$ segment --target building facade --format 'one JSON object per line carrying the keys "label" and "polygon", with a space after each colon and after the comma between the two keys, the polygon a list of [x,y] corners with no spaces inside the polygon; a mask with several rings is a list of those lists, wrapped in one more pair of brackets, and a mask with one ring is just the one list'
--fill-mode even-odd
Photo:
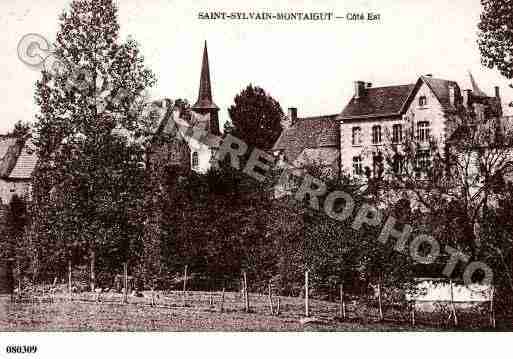
{"label": "building facade", "polygon": [[354,82],[354,94],[342,111],[336,115],[323,116],[299,119],[295,108],[289,109],[289,115],[284,124],[284,129],[274,148],[275,154],[294,167],[304,167],[310,156],[320,164],[330,168],[339,176],[344,174],[364,178],[376,171],[376,159],[382,157],[384,152],[392,144],[402,144],[408,136],[420,144],[419,161],[429,161],[431,141],[436,141],[439,150],[443,151],[445,144],[452,136],[462,122],[460,118],[465,112],[480,121],[492,118],[501,118],[502,112],[499,89],[495,87],[495,97],[490,97],[480,90],[471,75],[472,90],[462,91],[455,81],[434,78],[431,74],[419,77],[415,83],[374,88],[372,84],[361,81]]}

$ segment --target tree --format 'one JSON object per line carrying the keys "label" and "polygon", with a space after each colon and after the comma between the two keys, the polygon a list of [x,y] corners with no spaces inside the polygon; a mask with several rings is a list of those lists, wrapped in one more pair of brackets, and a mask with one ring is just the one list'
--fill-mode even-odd
{"label": "tree", "polygon": [[[423,213],[424,220],[418,219],[417,226],[427,227],[442,247],[450,246],[469,256],[470,261],[480,260],[489,263],[490,259],[497,256],[495,240],[490,240],[489,230],[490,210],[495,210],[501,198],[501,192],[498,188],[503,187],[504,179],[513,174],[513,132],[508,128],[501,125],[499,113],[480,122],[474,112],[459,105],[457,114],[450,118],[452,131],[445,141],[431,137],[428,143],[424,143],[414,136],[411,128],[407,130],[404,143],[399,145],[388,142],[384,149],[384,155],[386,164],[385,175],[381,183],[381,189],[376,196],[386,205],[402,196],[411,199],[413,206]],[[449,255],[442,252],[439,258],[440,262],[433,265],[440,267],[440,263],[447,263]],[[460,266],[452,275],[456,277],[462,273]],[[502,270],[494,272],[497,276],[505,273]]]}
{"label": "tree", "polygon": [[7,208],[7,211],[5,225],[5,241],[6,245],[3,246],[5,251],[4,253],[7,257],[15,260],[18,278],[21,279],[21,274],[27,267],[27,244],[24,236],[28,220],[27,207],[24,199],[15,194],[14,193]]}
{"label": "tree", "polygon": [[[76,0],[71,3],[70,10],[60,15],[60,26],[54,46],[59,66],[42,69],[42,79],[37,82],[35,99],[40,109],[35,126],[36,139],[39,161],[34,178],[33,234],[36,238],[35,242],[44,241],[56,245],[65,257],[84,259],[89,256],[91,267],[91,283],[94,288],[96,252],[109,248],[115,251],[124,261],[128,259],[130,245],[139,235],[138,217],[133,215],[141,205],[143,198],[145,139],[152,124],[147,122],[148,118],[140,115],[146,99],[144,91],[155,83],[155,76],[145,65],[137,43],[131,38],[124,42],[119,41],[119,26],[117,20],[117,8],[112,0]],[[44,262],[44,257],[40,254],[37,259]]]}
{"label": "tree", "polygon": [[22,245],[22,238],[27,222],[27,213],[25,201],[17,195],[14,194],[10,202],[6,208],[5,221],[5,225],[3,229],[5,241],[2,247],[2,258],[14,258],[19,256]]}
{"label": "tree", "polygon": [[478,26],[480,32],[478,40],[482,63],[489,68],[495,68],[504,76],[509,79],[513,78],[513,28],[510,26],[513,22],[513,3],[508,0],[481,0],[482,8],[482,12]]}
{"label": "tree", "polygon": [[16,122],[13,129],[8,135],[12,136],[21,140],[24,140],[31,136],[31,124],[26,122],[21,121],[17,121],[19,122]]}
{"label": "tree", "polygon": [[225,130],[229,129],[233,135],[241,139],[251,148],[255,147],[264,150],[270,150],[273,146],[278,138],[282,130],[281,122],[284,116],[282,109],[279,103],[270,96],[261,88],[250,84],[234,98],[234,103],[228,110],[231,120],[231,125],[225,125]]}

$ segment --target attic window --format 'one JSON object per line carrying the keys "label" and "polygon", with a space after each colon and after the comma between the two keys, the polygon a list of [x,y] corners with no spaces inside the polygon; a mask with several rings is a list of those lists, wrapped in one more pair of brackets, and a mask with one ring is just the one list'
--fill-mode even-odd
{"label": "attic window", "polygon": [[426,106],[427,102],[427,100],[426,96],[420,96],[419,99],[419,106]]}

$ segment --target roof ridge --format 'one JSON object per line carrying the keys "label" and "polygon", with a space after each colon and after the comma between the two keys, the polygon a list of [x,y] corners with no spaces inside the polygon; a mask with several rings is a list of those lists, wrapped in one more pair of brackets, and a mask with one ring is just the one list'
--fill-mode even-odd
{"label": "roof ridge", "polygon": [[451,80],[450,80],[442,78],[429,76],[422,75],[419,77],[426,79],[436,80],[450,82],[455,82],[457,81]]}
{"label": "roof ridge", "polygon": [[415,83],[410,83],[408,84],[391,85],[383,86],[374,86],[366,88],[365,87],[366,92],[367,90],[378,89],[390,88],[399,87],[415,86]]}
{"label": "roof ridge", "polygon": [[335,117],[339,115],[337,114],[331,114],[329,115],[321,115],[315,116],[299,117],[298,116],[297,121],[302,121],[306,120],[319,119],[329,117]]}

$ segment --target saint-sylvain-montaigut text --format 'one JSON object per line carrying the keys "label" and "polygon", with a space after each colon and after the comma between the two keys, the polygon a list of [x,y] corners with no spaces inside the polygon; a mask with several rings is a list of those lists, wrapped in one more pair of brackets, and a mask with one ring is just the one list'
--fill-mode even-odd
{"label": "saint-sylvain-montaigut text", "polygon": [[334,12],[215,12],[209,11],[211,12],[198,12],[198,19],[203,20],[262,20],[307,21],[329,21],[335,18]]}

